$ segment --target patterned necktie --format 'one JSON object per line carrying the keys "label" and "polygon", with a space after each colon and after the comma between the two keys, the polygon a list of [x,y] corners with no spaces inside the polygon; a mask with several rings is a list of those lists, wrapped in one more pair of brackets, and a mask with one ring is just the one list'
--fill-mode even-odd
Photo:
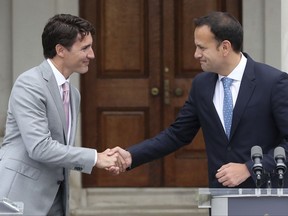
{"label": "patterned necktie", "polygon": [[223,84],[224,90],[223,110],[224,123],[226,134],[228,138],[230,137],[230,133],[232,121],[233,107],[233,103],[232,94],[230,88],[231,85],[233,81],[233,79],[225,77],[221,79],[221,80]]}
{"label": "patterned necktie", "polygon": [[66,82],[62,85],[63,91],[63,103],[64,109],[66,120],[66,126],[68,132],[69,124],[69,84],[70,83]]}

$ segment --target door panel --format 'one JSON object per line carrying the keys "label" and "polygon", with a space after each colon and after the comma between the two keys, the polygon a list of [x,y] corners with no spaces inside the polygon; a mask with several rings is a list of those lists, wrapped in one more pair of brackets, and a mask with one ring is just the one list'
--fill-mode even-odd
{"label": "door panel", "polygon": [[146,24],[149,15],[147,9],[145,10],[147,1],[142,0],[138,1],[132,0],[121,1],[109,0],[99,1],[101,26],[100,32],[101,52],[99,58],[103,58],[101,61],[101,68],[99,71],[99,75],[103,78],[107,77],[114,78],[140,78],[147,77],[148,70],[147,69],[148,64],[147,41],[148,41],[147,34],[147,28]]}
{"label": "door panel", "polygon": [[[151,0],[80,0],[80,13],[82,17],[92,22],[96,28],[96,37],[94,41],[94,47],[96,59],[90,65],[88,73],[81,77],[82,111],[82,142],[85,147],[95,148],[100,152],[118,145],[124,148],[148,138],[152,137],[171,124],[188,96],[192,80],[201,70],[199,63],[193,57],[195,49],[193,19],[214,10],[226,10],[232,12],[238,19],[241,12],[241,5],[240,0]],[[104,170],[94,169],[91,175],[83,175],[83,187],[113,186],[142,187],[165,186],[188,186],[203,187],[208,185],[207,164],[204,141],[200,130],[193,143],[164,158],[154,161],[118,176],[112,176]]]}

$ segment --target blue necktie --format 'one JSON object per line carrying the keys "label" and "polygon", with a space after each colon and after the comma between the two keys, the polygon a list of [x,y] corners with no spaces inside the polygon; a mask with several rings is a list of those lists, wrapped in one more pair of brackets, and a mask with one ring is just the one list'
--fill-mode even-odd
{"label": "blue necktie", "polygon": [[224,123],[226,134],[229,140],[231,127],[232,121],[233,107],[233,103],[232,94],[230,88],[231,85],[233,81],[233,79],[225,77],[221,79],[224,88],[224,92],[223,111]]}

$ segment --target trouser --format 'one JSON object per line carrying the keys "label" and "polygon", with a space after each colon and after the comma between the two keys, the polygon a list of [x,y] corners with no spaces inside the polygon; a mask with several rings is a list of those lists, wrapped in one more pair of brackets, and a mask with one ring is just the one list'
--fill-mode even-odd
{"label": "trouser", "polygon": [[49,211],[47,216],[63,216],[65,215],[64,210],[65,209],[63,205],[64,205],[63,199],[64,187],[63,183],[61,183],[58,190],[57,194],[50,210]]}

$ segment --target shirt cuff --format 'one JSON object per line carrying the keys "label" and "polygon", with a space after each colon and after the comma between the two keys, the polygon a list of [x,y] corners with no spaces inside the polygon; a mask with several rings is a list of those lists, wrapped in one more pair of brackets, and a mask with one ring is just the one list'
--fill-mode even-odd
{"label": "shirt cuff", "polygon": [[97,150],[95,150],[95,154],[94,167],[96,165],[97,161],[98,157],[97,159]]}

